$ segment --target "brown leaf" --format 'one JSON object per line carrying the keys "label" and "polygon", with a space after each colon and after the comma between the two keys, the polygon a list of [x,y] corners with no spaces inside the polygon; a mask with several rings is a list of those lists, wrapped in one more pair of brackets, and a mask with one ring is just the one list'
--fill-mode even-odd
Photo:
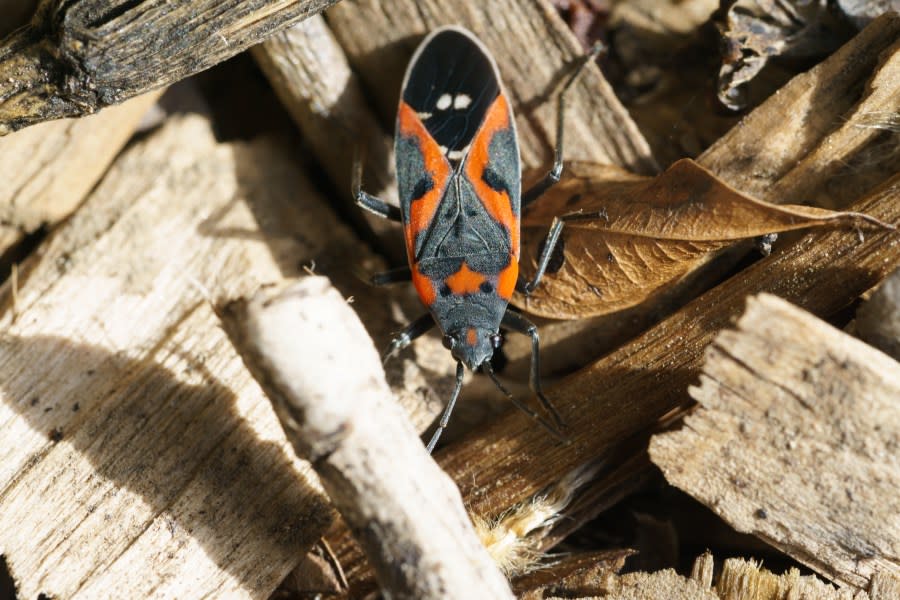
{"label": "brown leaf", "polygon": [[523,238],[528,241],[523,249],[522,275],[530,280],[535,271],[540,246],[554,217],[562,215],[582,215],[566,223],[561,239],[540,286],[527,298],[516,294],[512,303],[529,312],[549,318],[579,318],[603,314],[633,306],[674,283],[707,260],[712,253],[742,239],[816,226],[871,223],[881,227],[893,228],[865,215],[796,205],[774,205],[743,195],[691,160],[683,158],[655,179],[634,175],[615,167],[576,162],[568,166],[564,178],[525,214]]}

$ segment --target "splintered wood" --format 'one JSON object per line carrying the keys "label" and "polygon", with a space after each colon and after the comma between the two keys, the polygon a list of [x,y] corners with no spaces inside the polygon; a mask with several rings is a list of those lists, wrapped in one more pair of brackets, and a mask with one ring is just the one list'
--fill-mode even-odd
{"label": "splintered wood", "polygon": [[[127,151],[73,219],[54,238],[19,293],[20,316],[14,324],[5,316],[0,344],[0,546],[21,597],[92,598],[266,598],[331,523],[331,511],[311,469],[293,456],[269,403],[232,349],[204,293],[237,295],[296,270],[297,261],[318,249],[301,244],[270,217],[280,210],[287,224],[316,212],[315,195],[281,147],[270,144],[217,144],[206,121],[192,117],[172,119],[161,131]],[[323,225],[333,231],[339,227],[321,211]]]}
{"label": "splintered wood", "polygon": [[[735,558],[723,560],[717,579],[713,582],[714,558],[707,553],[697,558],[690,577],[683,577],[671,569],[654,572],[634,572],[621,575],[609,572],[582,583],[578,588],[572,589],[565,585],[547,588],[566,598],[579,597],[583,599],[628,600],[782,600],[794,599],[815,600],[896,600],[900,595],[900,579],[884,574],[875,574],[864,592],[846,588],[838,588],[811,575],[801,575],[798,569],[793,568],[779,575],[765,569],[754,561]],[[540,600],[549,596],[541,594],[522,598]]]}
{"label": "splintered wood", "polygon": [[737,323],[737,330],[720,332],[707,352],[700,386],[689,389],[701,407],[687,419],[682,430],[654,437],[650,449],[652,460],[661,467],[667,479],[707,505],[739,531],[752,533],[834,581],[863,590],[876,572],[900,574],[900,459],[897,452],[900,428],[900,363],[773,296],[763,295],[749,299],[746,312]]}

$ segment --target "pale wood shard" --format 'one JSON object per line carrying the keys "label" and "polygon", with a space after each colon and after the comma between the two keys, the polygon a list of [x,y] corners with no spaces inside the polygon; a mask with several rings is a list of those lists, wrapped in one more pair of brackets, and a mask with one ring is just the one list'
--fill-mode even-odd
{"label": "pale wood shard", "polygon": [[592,598],[614,600],[720,600],[719,596],[712,590],[703,587],[700,583],[677,574],[672,568],[652,573],[639,572],[620,575],[609,575],[602,586]]}
{"label": "pale wood shard", "polygon": [[812,575],[803,576],[798,569],[792,568],[779,576],[763,568],[755,561],[738,558],[731,558],[724,561],[715,589],[722,600],[742,600],[746,598],[757,600],[780,600],[788,598],[806,598],[818,600],[870,600],[870,596],[864,591],[858,591],[847,588],[838,588]]}
{"label": "pale wood shard", "polygon": [[876,571],[900,575],[900,501],[900,465],[895,448],[900,435],[900,363],[774,296],[751,297],[735,331],[720,332],[707,352],[700,386],[689,390],[701,408],[686,419],[683,430],[654,437],[649,452],[670,482],[702,501],[736,529],[756,535],[830,579],[863,590]]}
{"label": "pale wood shard", "polygon": [[894,600],[900,597],[900,577],[899,575],[880,572],[875,574],[870,582],[868,590],[868,594],[871,600]]}
{"label": "pale wood shard", "polygon": [[0,139],[0,255],[42,226],[53,226],[73,212],[96,183],[131,136],[143,116],[162,92],[154,90],[101,113],[82,119],[67,119],[42,124]]}
{"label": "pale wood shard", "polygon": [[[445,24],[459,24],[472,30],[488,47],[497,61],[503,82],[514,107],[525,167],[550,168],[555,140],[556,92],[583,53],[577,40],[550,4],[544,0],[523,3],[516,0],[499,0],[481,3],[445,2],[441,0],[361,0],[339,3],[324,14],[351,63],[367,85],[367,91],[377,105],[383,123],[393,123],[402,80],[409,59],[417,44],[428,31]],[[620,165],[641,173],[652,173],[657,169],[648,145],[597,68],[593,65],[586,70],[568,98],[566,116],[565,157]]]}
{"label": "pale wood shard", "polygon": [[261,289],[251,297],[228,303],[221,312],[225,327],[246,364],[270,398],[284,430],[298,455],[311,461],[333,503],[364,548],[384,592],[392,597],[426,599],[462,598],[513,599],[509,585],[476,536],[454,483],[434,463],[387,386],[381,361],[363,325],[339,292],[323,277],[311,277]]}
{"label": "pale wood shard", "polygon": [[273,32],[298,22],[332,4],[336,0],[194,0],[173,4],[165,0],[110,3],[103,0],[47,0],[27,27],[18,30],[0,42],[0,135],[46,120],[87,114],[137,95],[169,84],[210,67],[261,41]]}
{"label": "pale wood shard", "polygon": [[284,267],[314,250],[287,239],[272,220],[257,219],[257,214],[289,199],[299,213],[316,210],[312,190],[292,164],[272,144],[226,145],[216,143],[207,121],[192,117],[177,119],[124,154],[78,213],[55,235],[19,295],[20,315],[15,324],[5,315],[0,346],[0,474],[0,548],[23,597],[105,598],[110,597],[214,597],[265,598],[332,521],[327,501],[309,467],[293,457],[271,407],[230,346],[202,292],[240,294],[266,280],[278,280]]}

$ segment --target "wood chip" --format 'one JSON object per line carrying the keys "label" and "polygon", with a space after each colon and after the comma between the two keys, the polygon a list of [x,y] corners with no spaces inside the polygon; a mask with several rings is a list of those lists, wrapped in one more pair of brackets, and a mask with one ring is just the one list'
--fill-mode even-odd
{"label": "wood chip", "polygon": [[333,515],[311,469],[294,457],[270,405],[230,345],[201,289],[213,294],[240,294],[298,269],[297,261],[317,250],[314,241],[299,242],[291,226],[316,211],[328,214],[282,148],[270,143],[218,144],[205,119],[172,118],[165,127],[125,153],[74,217],[53,238],[20,294],[20,318],[13,324],[4,316],[0,343],[0,471],[0,547],[22,597],[97,598],[114,591],[119,596],[266,598],[328,526]]}
{"label": "wood chip", "polygon": [[68,119],[42,124],[0,139],[0,221],[0,255],[31,233],[43,225],[52,226],[71,214],[97,182],[133,133],[141,118],[159,97],[161,90],[142,95],[102,113],[82,119]]}
{"label": "wood chip", "polygon": [[895,447],[900,436],[900,364],[774,296],[763,295],[750,299],[735,331],[720,332],[708,351],[700,385],[689,390],[701,408],[686,419],[683,430],[654,437],[650,454],[670,482],[694,496],[741,532],[751,532],[830,579],[863,590],[875,572],[900,573],[900,496],[900,468]]}
{"label": "wood chip", "polygon": [[885,280],[882,284],[858,311],[855,327],[859,337],[891,356],[896,360],[900,361],[900,269]]}
{"label": "wood chip", "polygon": [[872,126],[872,117],[900,113],[900,14],[889,13],[880,17],[827,59],[806,73],[797,76],[744,119],[698,158],[698,162],[744,193],[774,203],[814,204],[828,208],[843,208],[895,173],[900,154],[900,145],[885,144],[879,129]]}

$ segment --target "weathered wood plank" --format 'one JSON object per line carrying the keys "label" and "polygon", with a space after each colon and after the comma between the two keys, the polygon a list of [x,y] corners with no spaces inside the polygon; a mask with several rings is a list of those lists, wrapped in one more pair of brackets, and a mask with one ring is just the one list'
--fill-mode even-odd
{"label": "weathered wood plank", "polygon": [[53,225],[65,218],[80,204],[130,137],[141,118],[161,94],[158,90],[143,95],[96,115],[81,119],[70,119],[41,124],[0,139],[0,255],[43,225]]}
{"label": "weathered wood plank", "polygon": [[900,363],[774,296],[751,297],[735,331],[722,331],[707,351],[700,386],[689,389],[701,408],[686,418],[684,429],[654,437],[649,451],[670,482],[694,496],[740,531],[754,534],[830,579],[864,590],[876,571],[900,575],[900,495],[900,464],[895,447],[900,436]]}
{"label": "weathered wood plank", "polygon": [[[326,13],[326,18],[354,68],[367,85],[367,93],[377,103],[383,123],[393,123],[403,75],[412,52],[425,33],[442,24],[460,24],[470,29],[481,38],[497,60],[506,89],[512,101],[522,148],[523,165],[547,169],[552,162],[552,151],[555,141],[555,91],[574,66],[582,51],[577,40],[549,3],[542,0],[498,0],[476,3],[444,2],[440,0],[361,0],[339,3]],[[615,164],[643,173],[655,172],[656,167],[648,145],[597,68],[591,65],[575,85],[569,98],[566,118],[565,153],[567,159],[582,159]]]}
{"label": "weathered wood plank", "polygon": [[47,0],[28,26],[13,33],[0,43],[0,135],[46,120],[83,115],[153,89],[158,88],[210,67],[261,41],[274,32],[323,10],[336,0],[196,0],[174,3],[164,0],[107,2],[103,0]]}
{"label": "weathered wood plank", "polygon": [[290,228],[314,215],[334,239],[343,231],[281,148],[269,143],[218,145],[204,119],[176,119],[123,155],[83,207],[53,238],[20,294],[19,319],[2,318],[0,345],[0,513],[0,545],[22,597],[105,598],[109,597],[266,598],[329,524],[332,514],[313,474],[290,450],[270,405],[231,348],[199,286],[215,294],[240,294],[299,269],[299,261],[315,256],[327,241],[309,236],[301,238]]}
{"label": "weathered wood plank", "polygon": [[365,162],[365,181],[367,191],[382,198],[389,198],[396,204],[396,185],[393,164],[393,137],[383,131],[365,97],[358,77],[352,70],[342,49],[322,16],[314,15],[306,20],[275,34],[263,43],[252,48],[252,53],[285,106],[314,150],[315,157],[325,168],[335,187],[350,199],[353,148],[358,147]]}

